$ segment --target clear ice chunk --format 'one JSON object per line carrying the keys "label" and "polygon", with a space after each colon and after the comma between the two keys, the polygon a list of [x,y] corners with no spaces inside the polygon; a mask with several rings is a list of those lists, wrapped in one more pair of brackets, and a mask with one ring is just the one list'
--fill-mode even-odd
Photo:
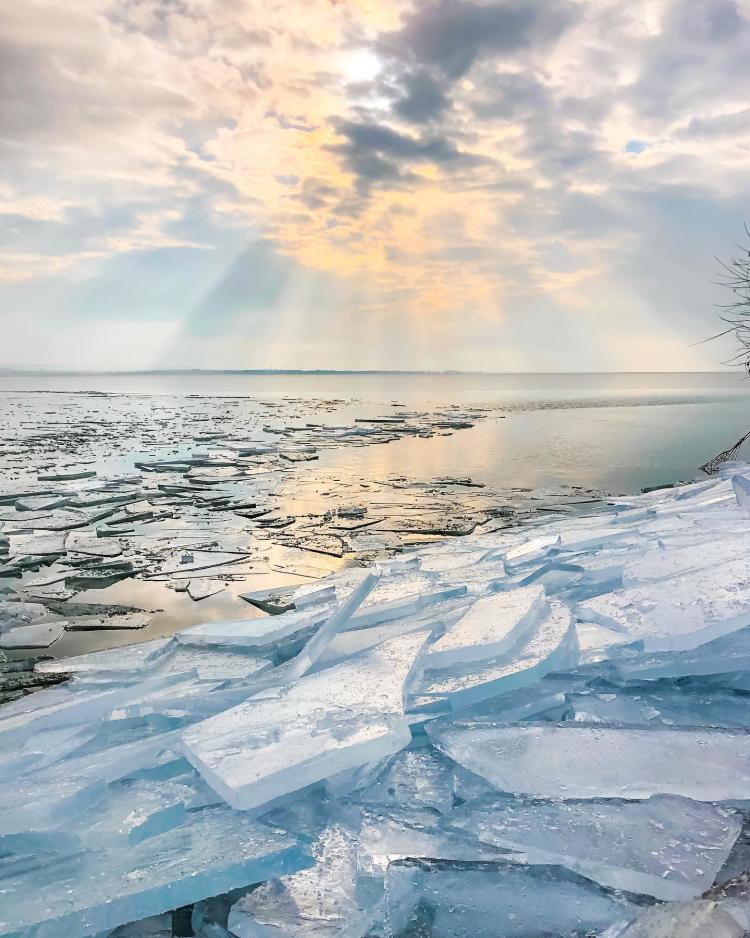
{"label": "clear ice chunk", "polygon": [[724,674],[736,671],[750,671],[750,629],[746,628],[705,644],[696,649],[675,653],[666,653],[620,658],[615,662],[617,673],[624,680],[649,680],[713,674]]}
{"label": "clear ice chunk", "polygon": [[746,476],[739,474],[732,477],[732,485],[738,506],[750,515],[750,479]]}
{"label": "clear ice chunk", "polygon": [[512,571],[519,566],[544,557],[554,548],[558,548],[561,542],[560,535],[541,535],[501,551],[501,555],[508,570]]}
{"label": "clear ice chunk", "polygon": [[675,902],[658,905],[644,910],[635,918],[629,922],[615,924],[601,934],[601,938],[746,938],[747,932],[736,920],[715,901],[707,900],[697,900],[689,902]]}
{"label": "clear ice chunk", "polygon": [[598,934],[613,922],[632,917],[638,909],[622,897],[607,893],[597,886],[572,875],[567,877],[556,868],[515,866],[511,863],[495,862],[432,862],[419,860],[395,862],[388,869],[386,920],[394,935],[428,935],[435,938],[552,938]]}
{"label": "clear ice chunk", "polygon": [[228,930],[237,938],[257,938],[275,936],[287,938],[332,938],[344,935],[364,935],[372,921],[373,910],[360,900],[357,888],[357,841],[351,831],[339,824],[333,824],[322,832],[310,848],[316,862],[314,867],[265,883],[233,905],[228,915]]}
{"label": "clear ice chunk", "polygon": [[578,724],[524,724],[504,726],[441,723],[428,726],[427,731],[440,750],[471,771],[485,778],[501,791],[552,799],[603,798],[644,799],[656,794],[674,794],[698,800],[719,801],[745,798],[750,787],[750,734],[729,731],[652,728],[616,728]]}
{"label": "clear ice chunk", "polygon": [[271,646],[282,639],[319,624],[332,614],[334,608],[329,606],[307,610],[287,612],[281,615],[267,615],[251,619],[223,621],[212,621],[193,626],[178,633],[175,637],[178,642],[189,645],[226,646],[257,648]]}
{"label": "clear ice chunk", "polygon": [[709,691],[698,688],[683,688],[675,686],[656,687],[652,690],[638,685],[632,688],[618,689],[618,693],[573,693],[568,695],[568,703],[575,721],[587,723],[626,724],[644,726],[655,725],[697,727],[706,726],[750,729],[750,706],[745,695],[714,687]]}
{"label": "clear ice chunk", "polygon": [[360,846],[358,860],[359,869],[369,876],[387,876],[389,866],[396,861],[408,859],[422,859],[472,862],[496,860],[507,857],[508,851],[484,843],[458,829],[447,825],[434,815],[427,812],[405,811],[378,812],[374,808],[364,812],[360,834]]}
{"label": "clear ice chunk", "polygon": [[373,782],[357,792],[355,796],[357,801],[394,807],[404,805],[420,808],[429,808],[442,814],[449,814],[453,807],[453,775],[452,764],[443,759],[434,749],[426,750],[406,750],[399,753],[382,768]]}
{"label": "clear ice chunk", "polygon": [[524,854],[526,862],[536,864],[559,864],[608,887],[649,895],[661,900],[678,900],[694,898],[710,887],[716,874],[724,863],[742,827],[740,816],[718,807],[678,797],[656,796],[643,802],[529,802],[510,798],[496,805],[477,809],[459,809],[450,822],[482,841],[502,849]]}
{"label": "clear ice chunk", "polygon": [[138,644],[117,647],[110,649],[67,658],[55,659],[37,662],[35,669],[38,673],[57,674],[69,674],[83,677],[89,675],[134,675],[142,672],[155,665],[171,644],[169,639],[156,639]]}
{"label": "clear ice chunk", "polygon": [[58,938],[62,935],[92,935],[236,888],[293,872],[309,864],[308,856],[293,837],[263,826],[221,805],[192,813],[182,825],[124,849],[94,850],[45,858],[28,868],[2,870],[8,860],[0,861],[4,897],[0,928],[1,936],[29,935],[35,938]]}
{"label": "clear ice chunk", "polygon": [[249,701],[183,731],[183,752],[211,786],[233,807],[244,809],[254,808],[334,774],[395,753],[412,739],[404,713],[404,689],[427,635],[423,632],[406,635],[381,644],[369,652],[281,688],[270,697]]}

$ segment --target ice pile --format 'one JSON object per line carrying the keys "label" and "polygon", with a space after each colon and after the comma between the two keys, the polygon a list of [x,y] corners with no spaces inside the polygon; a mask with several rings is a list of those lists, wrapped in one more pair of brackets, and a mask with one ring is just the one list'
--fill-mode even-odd
{"label": "ice pile", "polygon": [[71,674],[70,681],[0,708],[0,935],[33,938],[191,934],[212,938],[347,938],[414,935],[459,938],[740,936],[750,927],[747,824],[750,806],[750,536],[747,493],[750,466],[733,465],[718,479],[622,500],[595,516],[561,519],[424,547],[366,568],[351,568],[298,590],[289,612],[246,621],[206,622],[169,638],[38,665],[39,672]]}

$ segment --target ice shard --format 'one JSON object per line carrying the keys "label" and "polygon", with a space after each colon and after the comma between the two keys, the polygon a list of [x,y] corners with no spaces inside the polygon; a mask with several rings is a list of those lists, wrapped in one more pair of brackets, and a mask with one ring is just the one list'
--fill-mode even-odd
{"label": "ice shard", "polygon": [[384,643],[365,654],[278,689],[273,695],[239,705],[183,731],[183,751],[207,781],[233,807],[246,809],[258,807],[287,793],[301,789],[328,776],[386,756],[403,748],[412,739],[404,713],[404,687],[427,636],[425,632],[409,634]]}
{"label": "ice shard", "polygon": [[530,586],[478,599],[450,630],[430,647],[424,657],[424,665],[428,668],[444,668],[455,664],[499,657],[505,653],[537,623],[545,611],[545,590],[538,586]]}

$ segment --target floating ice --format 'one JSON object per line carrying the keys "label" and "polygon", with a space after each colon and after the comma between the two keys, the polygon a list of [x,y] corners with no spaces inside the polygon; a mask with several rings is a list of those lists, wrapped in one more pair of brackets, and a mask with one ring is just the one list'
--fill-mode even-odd
{"label": "floating ice", "polygon": [[60,638],[65,630],[66,622],[62,621],[54,621],[56,622],[40,623],[22,626],[13,626],[0,632],[0,648],[12,649],[17,648],[47,648]]}

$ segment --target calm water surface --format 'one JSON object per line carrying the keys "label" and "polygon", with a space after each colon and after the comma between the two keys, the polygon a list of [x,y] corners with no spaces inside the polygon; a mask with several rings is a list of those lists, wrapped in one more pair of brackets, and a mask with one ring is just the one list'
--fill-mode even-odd
{"label": "calm water surface", "polygon": [[497,490],[578,485],[610,492],[634,492],[643,487],[694,478],[701,463],[739,438],[750,425],[750,383],[736,370],[719,373],[535,374],[187,374],[21,376],[0,378],[0,393],[35,392],[102,392],[176,397],[194,395],[266,398],[293,397],[305,399],[326,398],[342,401],[329,421],[352,420],[358,415],[387,411],[394,401],[413,409],[441,406],[489,406],[497,409],[472,429],[433,439],[404,439],[387,445],[323,452],[319,464],[311,464],[311,473],[335,470],[375,479],[396,474],[422,480],[443,475],[468,475]]}

